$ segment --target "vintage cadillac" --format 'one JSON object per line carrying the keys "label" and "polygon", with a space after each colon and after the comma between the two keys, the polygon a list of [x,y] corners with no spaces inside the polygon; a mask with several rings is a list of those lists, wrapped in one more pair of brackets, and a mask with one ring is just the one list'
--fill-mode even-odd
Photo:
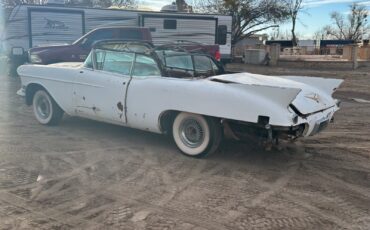
{"label": "vintage cadillac", "polygon": [[312,136],[323,130],[332,121],[334,113],[339,109],[339,101],[331,97],[343,80],[312,77],[284,76],[267,76],[248,73],[227,73],[220,64],[211,57],[205,54],[187,52],[178,48],[159,47],[155,48],[145,43],[131,42],[104,41],[96,44],[84,63],[61,63],[46,65],[22,65],[17,69],[22,81],[22,87],[17,93],[25,97],[27,105],[33,105],[34,114],[39,123],[46,125],[55,125],[61,120],[63,113],[153,132],[171,135],[178,148],[187,156],[202,157],[217,150],[225,130],[239,139],[258,139],[268,145],[276,142],[280,139],[294,140],[300,137]]}

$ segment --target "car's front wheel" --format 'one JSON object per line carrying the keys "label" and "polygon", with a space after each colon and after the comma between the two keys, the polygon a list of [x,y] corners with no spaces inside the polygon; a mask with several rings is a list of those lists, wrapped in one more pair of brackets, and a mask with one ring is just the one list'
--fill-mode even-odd
{"label": "car's front wheel", "polygon": [[63,114],[63,110],[59,107],[53,99],[46,91],[41,89],[37,91],[34,95],[33,100],[33,108],[34,114],[39,123],[46,125],[55,125],[59,123],[62,118]]}
{"label": "car's front wheel", "polygon": [[222,131],[220,123],[215,119],[196,114],[181,112],[176,117],[173,123],[172,129],[172,133],[174,141],[181,152],[188,156],[197,157],[203,157],[215,151],[218,147],[222,138]]}

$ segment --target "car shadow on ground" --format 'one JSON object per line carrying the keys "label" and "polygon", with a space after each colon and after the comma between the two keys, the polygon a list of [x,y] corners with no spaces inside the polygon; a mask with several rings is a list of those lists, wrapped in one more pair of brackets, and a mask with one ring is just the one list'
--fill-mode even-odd
{"label": "car shadow on ground", "polygon": [[[159,148],[169,150],[167,151],[158,152],[158,154],[167,154],[171,158],[175,156],[192,159],[193,158],[182,155],[169,135],[163,135],[135,129],[105,123],[81,118],[65,116],[60,125],[62,128],[72,132],[77,131],[82,132],[81,135],[86,135],[90,136],[92,133],[94,138],[97,138],[101,141],[111,141],[115,143],[115,146],[120,145],[124,146],[128,142],[130,146],[136,145],[148,148]],[[215,162],[233,162],[238,163],[247,162],[262,163],[267,161],[277,163],[285,163],[294,159],[294,160],[307,158],[307,154],[302,144],[291,144],[285,145],[283,144],[281,149],[264,150],[264,147],[251,142],[251,143],[233,140],[231,139],[224,139],[221,144],[218,150],[202,159],[203,160],[209,160]],[[122,140],[126,140],[123,144]]]}

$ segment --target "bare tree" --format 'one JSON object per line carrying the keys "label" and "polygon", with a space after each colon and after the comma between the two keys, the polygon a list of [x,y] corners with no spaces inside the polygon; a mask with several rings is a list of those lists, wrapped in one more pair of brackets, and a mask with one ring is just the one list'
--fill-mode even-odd
{"label": "bare tree", "polygon": [[91,0],[69,0],[64,3],[68,6],[77,6],[90,7],[94,7],[94,2]]}
{"label": "bare tree", "polygon": [[295,32],[296,26],[297,21],[299,12],[303,10],[303,8],[304,8],[302,4],[303,0],[284,0],[286,3],[288,8],[289,16],[291,20],[292,25],[291,32],[292,36],[292,40],[293,46],[297,46],[297,37]]}
{"label": "bare tree", "polygon": [[370,26],[369,28],[367,17],[368,19],[369,12],[366,7],[355,3],[350,6],[350,11],[346,19],[342,13],[336,12],[331,12],[331,18],[333,22],[333,25],[324,27],[327,34],[337,39],[344,40],[355,40],[355,41],[363,39],[364,35],[366,35],[370,30]]}
{"label": "bare tree", "polygon": [[264,30],[271,28],[278,27],[278,23],[288,19],[288,10],[283,1],[279,0],[200,0],[195,2],[195,7],[192,8],[197,12],[218,13],[228,15],[232,15],[233,19],[233,37],[232,43],[234,44],[238,41]]}
{"label": "bare tree", "polygon": [[1,5],[5,8],[13,8],[17,5],[26,4],[35,4],[39,5],[46,4],[47,0],[0,0],[0,5]]}
{"label": "bare tree", "polygon": [[[138,0],[67,0],[66,3],[67,6],[80,5],[78,6],[94,7],[107,8],[113,6],[119,7],[120,8],[133,9],[137,8],[138,4]],[[0,0],[0,4],[4,6],[6,8],[12,8],[16,6],[16,5],[27,4],[37,4],[39,5],[46,4],[48,0]]]}
{"label": "bare tree", "polygon": [[274,28],[269,32],[268,36],[270,40],[278,40],[280,37],[280,32],[281,34],[280,29],[278,26],[278,28]]}
{"label": "bare tree", "polygon": [[187,4],[185,0],[176,0],[176,4],[179,12],[183,12],[192,13],[193,11],[193,7],[191,5]]}
{"label": "bare tree", "polygon": [[313,36],[314,41],[315,40],[320,40],[331,39],[332,37],[331,35],[327,33],[328,28],[327,27],[327,26],[323,27],[323,28],[316,30]]}
{"label": "bare tree", "polygon": [[269,34],[270,40],[291,40],[291,34],[289,30],[282,31],[280,28],[274,28]]}
{"label": "bare tree", "polygon": [[101,1],[106,1],[111,2],[111,6],[116,6],[120,8],[129,9],[137,9],[138,7],[138,1],[136,0],[98,0]]}

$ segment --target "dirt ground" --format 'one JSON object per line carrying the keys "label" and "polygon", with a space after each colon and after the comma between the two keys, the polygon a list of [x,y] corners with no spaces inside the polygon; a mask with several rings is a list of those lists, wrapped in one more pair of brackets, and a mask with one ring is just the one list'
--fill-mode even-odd
{"label": "dirt ground", "polygon": [[[46,127],[37,123],[32,112],[15,93],[20,87],[20,80],[0,73],[0,229],[208,229],[212,230],[223,229],[370,229],[370,103],[356,102],[353,98],[370,100],[370,69],[360,69],[356,71],[326,71],[231,65],[230,69],[243,69],[254,73],[303,75],[344,78],[345,82],[335,95],[343,101],[341,110],[336,115],[335,123],[318,136],[300,141],[295,146],[279,151],[266,152],[255,146],[231,141],[224,141],[219,151],[205,159],[194,159],[180,155],[172,141],[163,136],[82,119],[65,117],[58,127]],[[4,72],[4,65],[0,69]]]}

